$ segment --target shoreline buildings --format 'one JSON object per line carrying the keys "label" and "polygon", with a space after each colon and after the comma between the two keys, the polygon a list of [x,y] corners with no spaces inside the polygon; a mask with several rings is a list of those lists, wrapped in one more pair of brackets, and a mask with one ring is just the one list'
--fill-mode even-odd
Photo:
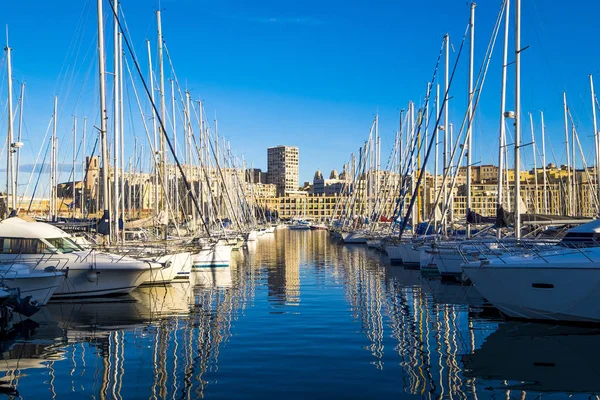
{"label": "shoreline buildings", "polygon": [[[345,165],[341,173],[333,169],[326,178],[321,171],[316,171],[313,180],[299,189],[299,152],[297,147],[281,145],[267,149],[268,172],[255,168],[227,168],[184,166],[191,184],[202,205],[203,211],[215,213],[222,218],[229,217],[231,206],[241,196],[262,210],[263,214],[286,219],[304,219],[329,222],[345,213],[367,216],[376,203],[383,217],[390,218],[394,215],[403,178],[398,172],[368,170],[360,174]],[[583,216],[597,216],[596,193],[598,189],[595,168],[576,169],[550,164],[543,168],[520,172],[523,205],[521,209],[532,214]],[[62,201],[58,202],[61,216],[73,216],[72,203],[78,209],[86,202],[89,217],[100,211],[97,207],[99,168],[97,157],[89,157],[85,182],[75,181],[75,192],[71,182],[59,183],[55,192]],[[126,218],[144,217],[156,210],[153,174],[124,172]],[[493,165],[472,166],[471,209],[476,213],[487,217],[496,216],[498,167]],[[443,177],[427,173],[425,189],[421,188],[418,210],[413,216],[419,221],[429,219],[442,186]],[[466,212],[466,168],[460,167],[457,173],[450,212],[457,219],[463,218]],[[33,214],[47,214],[48,200],[43,200],[21,204],[21,211],[29,208]],[[514,171],[507,168],[503,175],[504,189],[509,196],[513,193]],[[182,199],[181,212],[185,215],[192,214],[192,207],[186,199],[185,189],[180,180],[178,196]],[[169,182],[175,182],[175,166],[169,169]],[[410,192],[404,200],[403,216],[410,201]],[[227,191],[234,192],[229,199],[224,195]],[[510,210],[510,202],[507,198],[505,209]],[[169,195],[174,199],[176,190],[172,189]],[[73,203],[72,196],[74,191],[77,197]],[[114,175],[111,169],[109,182]],[[171,189],[177,185],[169,183]]]}

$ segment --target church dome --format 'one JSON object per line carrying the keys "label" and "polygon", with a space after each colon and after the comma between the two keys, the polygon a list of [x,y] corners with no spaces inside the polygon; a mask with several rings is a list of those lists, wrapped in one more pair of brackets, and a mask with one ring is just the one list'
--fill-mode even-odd
{"label": "church dome", "polygon": [[334,169],[333,169],[330,174],[330,179],[339,179],[339,177],[338,172]]}
{"label": "church dome", "polygon": [[314,180],[323,180],[323,176],[320,170],[315,171]]}

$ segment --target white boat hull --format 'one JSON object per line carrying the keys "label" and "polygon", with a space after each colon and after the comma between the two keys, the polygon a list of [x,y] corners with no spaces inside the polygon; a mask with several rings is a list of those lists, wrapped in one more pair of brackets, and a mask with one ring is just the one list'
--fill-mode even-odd
{"label": "white boat hull", "polygon": [[479,266],[479,261],[462,265],[465,272],[480,293],[497,308],[510,317],[541,320],[587,322],[600,322],[600,270],[598,263],[583,259],[578,262],[572,260],[567,263],[554,262],[541,264],[537,261],[530,265],[523,256],[522,264],[488,265]]}
{"label": "white boat hull", "polygon": [[229,267],[231,256],[231,246],[218,244],[209,248],[203,249],[193,256],[192,269],[194,271],[205,268],[224,267]]}
{"label": "white boat hull", "polygon": [[129,257],[90,251],[75,253],[60,255],[52,255],[40,258],[39,255],[21,255],[19,259],[27,264],[36,264],[32,271],[42,272],[46,267],[54,267],[58,271],[64,272],[65,278],[55,292],[53,297],[68,298],[89,297],[130,293],[134,289],[149,279],[152,268],[157,268],[158,264],[154,265],[150,262],[138,260]]}
{"label": "white boat hull", "polygon": [[161,268],[153,268],[149,279],[143,284],[164,284],[169,283],[176,279],[189,279],[189,274],[191,267],[191,253],[187,252],[180,253],[168,254],[157,258],[155,261],[164,266]]}
{"label": "white boat hull", "polygon": [[258,236],[258,232],[256,231],[251,231],[248,233],[247,240],[248,242],[255,241],[256,241]]}
{"label": "white boat hull", "polygon": [[366,235],[364,233],[356,232],[343,232],[341,233],[344,243],[349,244],[366,244],[368,239]]}
{"label": "white boat hull", "polygon": [[32,272],[25,275],[14,274],[9,273],[3,274],[2,281],[3,285],[10,289],[18,288],[22,298],[30,296],[41,306],[46,305],[57,289],[65,279],[64,274],[60,272]]}

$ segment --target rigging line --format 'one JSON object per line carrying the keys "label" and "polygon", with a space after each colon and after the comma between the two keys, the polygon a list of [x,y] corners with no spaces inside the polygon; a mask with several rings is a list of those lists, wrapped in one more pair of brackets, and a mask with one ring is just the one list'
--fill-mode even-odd
{"label": "rigging line", "polygon": [[[219,160],[212,142],[208,136],[208,146],[215,160],[215,164],[218,172],[221,179],[220,186],[224,191],[231,208],[233,209],[233,204],[228,190],[225,185],[225,181],[219,162]],[[234,211],[234,216],[236,219],[236,223],[241,230],[241,226]],[[210,132],[210,128],[209,126],[208,132]],[[203,115],[207,115],[204,112]],[[180,169],[183,171],[183,168]]]}
{"label": "rigging line", "polygon": [[[449,91],[452,85],[458,64],[464,45],[468,33],[470,29],[471,20],[469,21],[464,35],[450,79],[448,86],[445,91],[444,100],[442,104],[434,127],[434,131],[438,129],[440,118],[446,106]],[[408,218],[411,214],[417,197],[414,192],[413,192],[405,218],[402,220],[402,224],[400,228],[399,237],[401,239],[408,222]],[[443,44],[438,55],[438,59],[431,82],[434,82],[444,46]],[[420,185],[424,174],[424,169],[421,169],[416,185],[415,191],[418,191]],[[431,151],[431,145],[429,147],[425,157],[424,164],[425,166]],[[433,135],[433,140],[435,140],[435,135]],[[420,124],[422,124],[422,120],[421,118]],[[472,101],[471,97],[470,101]]]}
{"label": "rigging line", "polygon": [[[40,168],[40,171],[39,171],[37,180],[35,185],[34,188],[26,214],[30,212],[31,208],[39,182],[40,181],[43,168]],[[45,163],[46,159],[50,146],[50,142],[48,142],[42,164],[42,167]],[[32,175],[34,170],[35,172],[35,167],[32,173]],[[41,152],[41,147],[40,150]],[[17,213],[18,215],[18,210]]]}
{"label": "rigging line", "polygon": [[[503,2],[501,9],[497,18],[495,26],[485,54],[484,60],[479,70],[473,93],[477,93],[478,96],[470,95],[469,104],[473,103],[473,111],[467,124],[472,125],[473,119],[477,109],[485,80],[491,60],[497,37],[502,21],[502,17],[507,2]],[[464,132],[465,124],[468,118],[468,113],[465,113],[461,125],[457,139],[456,145],[453,150],[450,159],[451,165],[456,154],[457,147]],[[459,165],[464,156],[466,145],[463,145],[458,160],[456,169],[457,173],[460,169]],[[456,183],[456,173],[452,179],[450,191],[451,197]],[[445,219],[450,204],[445,204],[442,220]],[[466,143],[469,138],[470,133],[467,128],[467,132],[463,143]],[[445,184],[449,173],[448,170],[443,179],[442,184]],[[440,192],[436,198],[436,204],[439,202]],[[464,43],[464,37],[461,44],[461,50]]]}
{"label": "rigging line", "polygon": [[142,121],[146,135],[152,155],[154,169],[155,173],[159,176],[161,182],[160,187],[165,195],[167,207],[172,216],[174,216],[168,194],[166,188],[166,180],[162,178],[162,170],[158,166],[158,162],[156,158],[156,151],[153,145],[153,140],[151,140],[148,127],[146,123],[137,90],[133,81],[133,78],[129,64],[126,58],[124,58],[125,65],[131,81],[133,90],[135,96],[139,111],[142,116]]}
{"label": "rigging line", "polygon": [[[71,165],[71,169],[67,180],[66,183],[72,182],[75,187],[75,175],[77,166],[76,165],[74,169]],[[76,153],[76,160],[79,155],[80,155],[80,151],[82,146],[82,142],[80,140]],[[61,197],[61,202],[59,207],[58,210],[60,210],[64,204],[64,202],[65,196]],[[72,204],[74,208],[75,202],[75,198],[73,198],[73,202]],[[65,153],[65,159],[66,157],[66,151]]]}
{"label": "rigging line", "polygon": [[[185,185],[191,199],[199,215],[202,216],[200,206],[196,198],[192,193],[191,186],[179,161],[177,156],[175,153],[173,145],[166,131],[164,123],[154,102],[150,101],[155,114],[155,116],[159,123],[166,143],[167,143],[183,179]],[[134,55],[133,51],[128,38],[124,31],[114,7],[114,0],[109,0],[109,4],[118,24],[119,29],[123,34],[123,39],[130,54],[132,56],[132,60],[141,80],[147,95],[150,100],[152,97],[145,79],[144,78],[138,62]],[[210,236],[210,231],[203,217],[202,219],[201,217],[203,226],[207,234]]]}
{"label": "rigging line", "polygon": [[[22,204],[23,201],[26,195],[32,180],[36,168],[42,152],[43,146],[42,147],[41,145],[34,163],[33,168],[29,176],[28,181],[28,182],[22,195],[19,203]],[[42,143],[44,143],[46,140],[53,122],[53,121],[52,117],[49,121]],[[42,167],[41,167],[43,170],[44,163],[42,163]],[[33,199],[33,194],[32,196],[32,201]],[[17,212],[18,214],[18,209]]]}

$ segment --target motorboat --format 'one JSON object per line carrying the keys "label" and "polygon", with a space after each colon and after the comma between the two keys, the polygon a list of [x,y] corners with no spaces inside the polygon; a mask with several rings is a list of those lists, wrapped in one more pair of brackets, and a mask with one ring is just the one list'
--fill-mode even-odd
{"label": "motorboat", "polygon": [[497,308],[509,317],[539,320],[588,322],[600,322],[600,289],[600,248],[566,248],[532,252],[509,256],[499,256],[492,258],[463,264],[462,269],[481,294]]}
{"label": "motorboat", "polygon": [[[579,241],[572,239],[576,236],[594,240],[594,234],[600,232],[600,222],[597,220],[569,230],[559,245],[542,246],[517,253],[499,254],[479,261],[463,263],[462,267],[465,273],[483,296],[498,309],[509,317],[526,319],[559,321],[600,323],[600,264],[600,247],[592,247],[596,241]],[[577,235],[568,235],[574,231]]]}
{"label": "motorboat", "polygon": [[135,259],[131,257],[106,253],[92,249],[84,249],[72,240],[69,234],[50,224],[26,220],[17,216],[0,221],[0,265],[26,264],[33,273],[46,272],[49,267],[65,274],[64,278],[54,293],[54,297],[70,298],[75,297],[87,297],[128,293],[150,278],[152,268],[161,268],[160,264]]}

